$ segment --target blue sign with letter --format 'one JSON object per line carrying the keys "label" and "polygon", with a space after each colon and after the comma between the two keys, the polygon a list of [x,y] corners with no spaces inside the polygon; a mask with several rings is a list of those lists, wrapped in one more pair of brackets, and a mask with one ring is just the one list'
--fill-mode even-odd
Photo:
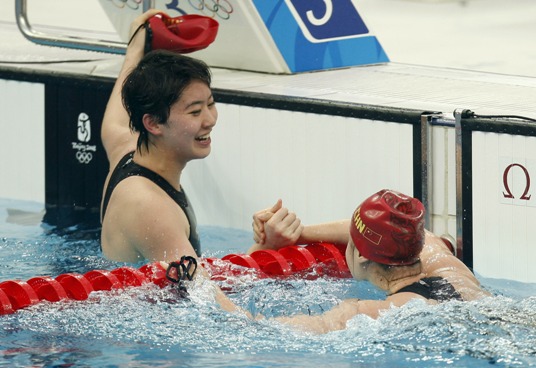
{"label": "blue sign with letter", "polygon": [[355,6],[352,0],[252,0],[258,12],[267,28],[291,72],[300,72],[388,62],[389,60],[378,40],[370,31]]}
{"label": "blue sign with letter", "polygon": [[339,39],[367,35],[369,31],[354,5],[349,1],[338,1],[335,3],[331,0],[286,0],[287,5],[298,23],[302,31],[307,39],[312,42],[322,42]]}

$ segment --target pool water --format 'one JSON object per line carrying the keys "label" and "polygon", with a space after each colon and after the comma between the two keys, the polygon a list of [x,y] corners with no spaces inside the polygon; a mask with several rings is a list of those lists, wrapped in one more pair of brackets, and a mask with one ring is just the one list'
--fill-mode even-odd
{"label": "pool water", "polygon": [[[190,289],[190,300],[176,299],[168,288],[161,289],[152,284],[122,290],[93,292],[86,301],[43,302],[9,315],[0,316],[0,366],[13,367],[257,367],[406,367],[455,366],[474,367],[492,364],[499,366],[530,366],[536,364],[536,285],[479,278],[495,296],[482,301],[462,303],[454,301],[430,308],[420,301],[390,310],[376,321],[360,315],[350,321],[346,330],[317,336],[299,332],[270,320],[251,321],[242,316],[221,311],[211,298],[211,283],[202,283]],[[97,231],[71,229],[60,234],[39,223],[41,204],[0,199],[0,281],[29,278],[42,275],[56,276],[68,272],[84,273],[94,269],[114,269],[125,264],[107,261],[100,255]],[[267,317],[300,313],[321,313],[346,298],[378,299],[385,295],[367,282],[324,277],[311,280],[297,279],[252,279],[243,276],[223,285],[234,302],[255,314],[260,313]],[[250,245],[252,233],[244,231],[201,226],[200,230],[205,256],[221,257],[227,254],[245,252]]]}

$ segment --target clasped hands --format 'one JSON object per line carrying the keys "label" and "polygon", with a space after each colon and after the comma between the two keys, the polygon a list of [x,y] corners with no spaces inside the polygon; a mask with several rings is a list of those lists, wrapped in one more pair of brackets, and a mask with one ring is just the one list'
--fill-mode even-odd
{"label": "clasped hands", "polygon": [[253,225],[254,240],[257,244],[262,245],[262,249],[271,249],[276,250],[287,246],[296,244],[300,237],[304,228],[296,214],[284,207],[280,198],[273,207],[256,212],[253,216]]}

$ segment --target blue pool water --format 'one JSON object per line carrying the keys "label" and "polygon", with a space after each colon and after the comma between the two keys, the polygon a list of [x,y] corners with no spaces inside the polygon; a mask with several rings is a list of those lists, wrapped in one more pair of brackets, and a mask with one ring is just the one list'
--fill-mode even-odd
{"label": "blue pool water", "polygon": [[[190,291],[190,301],[174,299],[168,289],[161,289],[151,284],[118,291],[94,292],[87,301],[43,302],[10,315],[0,316],[0,366],[13,367],[326,367],[374,366],[378,367],[485,366],[491,364],[498,366],[529,366],[536,364],[536,285],[488,279],[480,279],[495,297],[472,303],[450,302],[434,307],[416,303],[390,311],[377,320],[359,316],[351,320],[346,330],[318,336],[298,332],[269,320],[254,322],[240,316],[221,311],[212,300],[208,283]],[[103,259],[99,251],[98,232],[73,230],[62,234],[52,232],[38,223],[41,204],[0,199],[0,281],[19,279],[25,280],[38,275],[56,276],[68,272],[84,273],[94,269],[114,269],[123,265]],[[382,298],[383,294],[367,283],[344,279],[320,278],[315,280],[291,279],[235,280],[229,295],[239,306],[268,317],[298,313],[320,313],[347,297]],[[219,257],[229,253],[243,252],[250,246],[251,232],[202,226],[201,235],[206,256]]]}

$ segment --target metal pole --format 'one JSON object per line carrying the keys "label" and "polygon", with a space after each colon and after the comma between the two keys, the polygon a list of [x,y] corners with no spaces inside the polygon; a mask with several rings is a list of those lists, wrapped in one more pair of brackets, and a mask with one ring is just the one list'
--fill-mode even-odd
{"label": "metal pole", "polygon": [[[26,0],[15,0],[15,15],[18,27],[23,35],[32,42],[43,45],[68,48],[117,54],[124,54],[126,50],[126,44],[122,42],[108,41],[63,35],[53,35],[35,31],[31,26],[27,17],[27,4]],[[144,0],[144,7],[147,2],[147,6],[154,5],[154,0]]]}
{"label": "metal pole", "polygon": [[461,123],[463,110],[457,108],[454,112],[455,122],[455,139],[456,145],[455,149],[456,165],[456,242],[457,252],[456,250],[457,257],[463,261],[463,226],[464,222],[463,219],[464,215],[463,198],[463,189],[462,176],[463,170],[462,159],[463,155],[462,142],[462,127]]}

